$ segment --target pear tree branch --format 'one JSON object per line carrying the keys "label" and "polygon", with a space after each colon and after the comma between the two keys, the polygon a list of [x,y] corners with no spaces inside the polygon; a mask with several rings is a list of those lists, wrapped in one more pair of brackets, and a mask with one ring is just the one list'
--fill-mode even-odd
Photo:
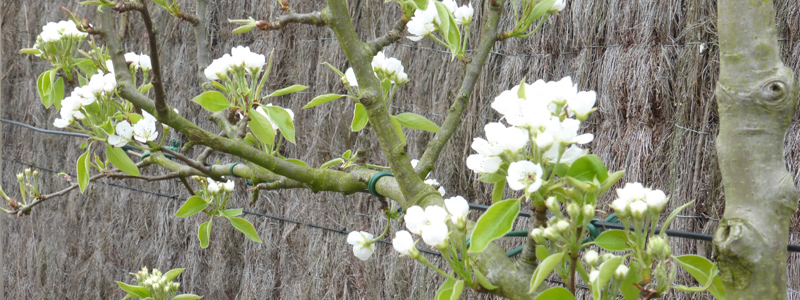
{"label": "pear tree branch", "polygon": [[325,22],[321,16],[321,12],[314,12],[310,13],[304,13],[300,14],[296,13],[291,13],[278,17],[277,21],[272,22],[266,21],[260,21],[256,22],[256,27],[264,31],[269,31],[283,29],[287,25],[293,23],[307,24],[309,25],[322,26],[326,25]]}

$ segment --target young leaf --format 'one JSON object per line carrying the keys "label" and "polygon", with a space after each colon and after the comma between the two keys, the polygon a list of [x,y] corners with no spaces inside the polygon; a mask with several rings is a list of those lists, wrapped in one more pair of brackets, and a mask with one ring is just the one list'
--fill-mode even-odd
{"label": "young leaf", "polygon": [[368,116],[365,108],[362,104],[358,103],[355,106],[354,115],[353,120],[351,126],[351,131],[355,132],[359,131],[365,127],[368,121]]}
{"label": "young leaf", "polygon": [[594,299],[600,299],[600,294],[602,290],[608,283],[614,275],[614,273],[618,267],[623,261],[626,258],[621,256],[612,258],[606,261],[600,266],[599,275],[597,279],[592,283],[592,292]]}
{"label": "young leaf", "polygon": [[307,86],[299,85],[294,85],[278,90],[267,96],[265,98],[271,97],[275,97],[284,95],[297,92],[302,91],[308,88]]}
{"label": "young leaf", "polygon": [[414,4],[416,5],[419,10],[426,10],[429,2],[429,0],[413,0]]}
{"label": "young leaf", "polygon": [[492,241],[501,237],[512,229],[512,225],[518,214],[520,209],[520,201],[516,199],[511,199],[500,201],[493,204],[478,220],[471,237],[471,244],[468,250],[469,253],[475,253],[483,251]]}
{"label": "young leaf", "polygon": [[87,146],[87,150],[81,155],[77,161],[77,171],[78,181],[81,193],[83,193],[87,187],[89,183],[90,173],[90,161],[91,161],[89,157],[91,148]]}
{"label": "young leaf", "polygon": [[634,261],[629,266],[629,271],[626,277],[620,287],[620,291],[622,294],[625,300],[634,300],[638,298],[641,292],[634,284],[635,283],[639,284],[642,280],[642,275],[640,271],[640,267],[639,263]]}
{"label": "young leaf", "polygon": [[561,252],[549,256],[544,260],[540,262],[539,266],[535,270],[533,274],[529,290],[529,294],[535,291],[539,286],[549,275],[562,260],[565,253]]}
{"label": "young leaf", "polygon": [[302,109],[305,109],[313,107],[332,101],[340,98],[345,96],[346,95],[334,94],[324,94],[326,95],[321,95],[316,97],[312,99],[312,101],[305,105]]}
{"label": "young leaf", "polygon": [[253,225],[248,221],[242,218],[234,217],[229,219],[232,225],[246,236],[252,240],[258,243],[263,243],[259,238],[257,233]]}
{"label": "young leaf", "polygon": [[502,200],[502,198],[504,191],[506,183],[506,182],[507,181],[504,180],[497,182],[494,185],[492,195],[492,203],[497,203],[497,202]]}
{"label": "young leaf", "polygon": [[601,182],[605,181],[608,177],[608,172],[602,161],[595,155],[586,155],[573,162],[566,176],[572,177],[575,179],[586,182],[592,182],[595,177]]}
{"label": "young leaf", "polygon": [[122,148],[113,147],[109,145],[106,145],[106,156],[109,161],[123,172],[130,175],[137,176],[141,176],[138,168],[135,164]]}
{"label": "young leaf", "polygon": [[463,281],[459,280],[455,281],[452,279],[448,278],[437,291],[435,295],[434,299],[439,300],[445,300],[458,299],[463,289]]}
{"label": "young leaf", "polygon": [[489,183],[496,183],[505,182],[506,180],[506,176],[494,173],[483,173],[477,180],[482,182]]}
{"label": "young leaf", "polygon": [[242,214],[243,210],[241,209],[228,209],[222,212],[224,216],[229,217],[229,218],[236,217]]}
{"label": "young leaf", "polygon": [[609,230],[604,232],[594,240],[595,244],[604,249],[611,251],[621,251],[628,250],[631,248],[627,243],[627,238],[624,231],[620,230]]}
{"label": "young leaf", "polygon": [[529,25],[535,20],[541,17],[552,7],[556,0],[545,0],[536,4],[533,9],[530,15],[528,15],[524,22]]}
{"label": "young leaf", "polygon": [[210,238],[210,231],[213,224],[213,219],[208,219],[210,220],[200,225],[198,235],[199,241],[200,239],[201,247],[204,249],[208,247]]}
{"label": "young leaf", "polygon": [[292,116],[283,108],[276,106],[261,106],[267,113],[270,119],[277,125],[280,130],[283,137],[291,143],[295,144],[295,129],[293,123]]}
{"label": "young leaf", "polygon": [[324,169],[335,165],[344,163],[344,159],[340,158],[336,158],[326,162],[320,166],[320,169]]}
{"label": "young leaf", "polygon": [[660,234],[662,237],[666,237],[666,231],[671,223],[679,214],[682,210],[692,204],[695,201],[691,201],[687,203],[672,211],[668,217],[662,225],[661,229]]}
{"label": "young leaf", "polygon": [[119,281],[116,281],[120,288],[127,292],[129,297],[136,298],[140,298],[138,299],[149,297],[150,295],[149,290],[148,292],[147,288],[136,285],[137,286],[127,284]]}
{"label": "young leaf", "polygon": [[198,196],[193,196],[188,198],[175,214],[178,217],[185,218],[195,214],[205,209],[210,205],[207,201],[202,198]]}
{"label": "young leaf", "polygon": [[404,146],[407,142],[401,125],[397,118],[393,116],[390,116],[390,120],[391,120],[396,133],[398,138]]}
{"label": "young leaf", "polygon": [[395,116],[402,126],[412,129],[416,129],[435,133],[439,131],[439,128],[436,124],[422,116],[417,114],[406,112],[407,113],[402,113]]}
{"label": "young leaf", "polygon": [[203,297],[192,294],[179,294],[181,295],[177,295],[171,298],[171,300],[189,300],[200,299]]}
{"label": "young leaf", "polygon": [[488,280],[478,269],[479,268],[474,268],[473,270],[476,278],[479,284],[483,287],[488,290],[493,290],[499,288],[490,282]]}
{"label": "young leaf", "polygon": [[215,113],[221,111],[230,107],[230,104],[226,98],[222,93],[215,91],[207,91],[196,97],[191,100],[197,103],[207,110]]}
{"label": "young leaf", "polygon": [[345,74],[338,69],[333,66],[330,63],[324,62],[321,64],[325,65],[335,72],[340,78],[343,77],[345,77]]}
{"label": "young leaf", "polygon": [[50,101],[55,105],[56,109],[60,109],[61,105],[61,100],[65,99],[64,98],[64,82],[63,78],[58,78],[58,80],[52,85],[50,94],[51,98]]}
{"label": "young leaf", "polygon": [[725,299],[724,286],[721,279],[717,274],[716,267],[713,263],[704,257],[696,255],[682,255],[675,258],[679,265],[685,270],[703,286],[711,285],[707,290],[717,299]]}
{"label": "young leaf", "polygon": [[276,133],[268,119],[260,113],[255,110],[251,108],[249,111],[250,121],[248,121],[248,125],[254,136],[261,142],[269,145],[273,145],[274,143]]}
{"label": "young leaf", "polygon": [[550,256],[550,253],[546,246],[542,245],[537,245],[535,250],[536,258],[541,261],[545,260],[546,258]]}
{"label": "young leaf", "polygon": [[45,81],[49,79],[49,71],[45,71],[38,77],[37,82],[37,90],[44,106],[48,108],[53,104],[50,96],[49,95],[50,90],[48,84],[48,88],[45,88]]}
{"label": "young leaf", "polygon": [[185,269],[186,268],[176,268],[178,269],[174,269],[170,270],[163,275],[165,278],[167,282],[171,282],[173,280],[182,273]]}
{"label": "young leaf", "polygon": [[543,292],[536,297],[535,300],[572,300],[576,299],[573,294],[566,289],[562,287],[555,287],[548,289]]}
{"label": "young leaf", "polygon": [[452,14],[448,8],[441,2],[437,1],[431,1],[435,4],[439,19],[440,23],[436,24],[439,28],[440,32],[445,39],[445,41],[449,43],[447,40],[447,36],[450,30],[450,24],[449,19]]}
{"label": "young leaf", "polygon": [[307,163],[306,163],[302,161],[297,159],[290,158],[288,159],[283,159],[286,161],[294,164],[303,166],[307,166]]}

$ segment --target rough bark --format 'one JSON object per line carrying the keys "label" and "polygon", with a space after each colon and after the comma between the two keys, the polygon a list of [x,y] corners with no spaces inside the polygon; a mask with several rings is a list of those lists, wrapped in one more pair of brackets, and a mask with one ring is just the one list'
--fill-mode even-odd
{"label": "rough bark", "polygon": [[719,163],[726,195],[726,210],[715,237],[718,263],[728,299],[786,299],[786,258],[791,216],[797,204],[798,194],[790,176],[784,165],[783,150],[784,136],[796,107],[797,85],[792,71],[781,63],[773,1],[725,0],[718,3],[721,58],[720,78],[716,90],[720,120],[720,128],[717,144]]}

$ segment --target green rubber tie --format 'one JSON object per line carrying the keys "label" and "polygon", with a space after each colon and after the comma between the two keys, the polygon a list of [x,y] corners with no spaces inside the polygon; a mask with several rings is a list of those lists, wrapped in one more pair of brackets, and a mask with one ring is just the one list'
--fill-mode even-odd
{"label": "green rubber tie", "polygon": [[144,153],[143,153],[140,159],[143,160],[148,157],[149,157],[151,153],[148,151]]}
{"label": "green rubber tie", "polygon": [[244,164],[241,162],[236,162],[232,164],[229,169],[229,173],[230,175],[236,177],[240,177],[236,175],[233,172],[234,169],[236,165],[240,164]]}
{"label": "green rubber tie", "polygon": [[394,175],[390,172],[386,171],[382,171],[373,175],[368,184],[368,190],[370,194],[378,198],[386,198],[375,191],[375,186],[378,180],[382,177],[386,176],[390,176],[394,177]]}

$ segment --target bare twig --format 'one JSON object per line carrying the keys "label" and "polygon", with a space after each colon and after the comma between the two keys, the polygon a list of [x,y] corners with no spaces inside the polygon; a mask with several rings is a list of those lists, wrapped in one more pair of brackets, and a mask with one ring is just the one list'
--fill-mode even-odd
{"label": "bare twig", "polygon": [[202,164],[195,161],[166,147],[161,147],[159,150],[165,153],[172,155],[182,161],[187,165],[199,171],[208,176],[210,176],[216,180],[222,180],[217,176],[212,176],[210,170]]}
{"label": "bare twig", "polygon": [[299,14],[295,13],[290,13],[286,15],[280,16],[276,22],[258,21],[255,26],[260,29],[265,31],[278,30],[283,28],[287,25],[293,23],[298,23],[318,26],[322,26],[326,25],[326,24],[322,17],[320,12],[314,12],[310,13]]}
{"label": "bare twig", "polygon": [[194,191],[186,178],[186,176],[182,176],[181,178],[180,176],[180,180],[186,188],[189,191],[190,195],[195,195],[195,191]]}
{"label": "bare twig", "polygon": [[146,5],[141,5],[141,8],[137,10],[141,13],[148,35],[153,78],[152,82],[155,93],[155,104],[157,117],[163,117],[169,114],[169,109],[166,103],[166,95],[163,84],[160,62],[158,52],[157,36],[158,32],[154,27],[148,10]]}
{"label": "bare twig", "polygon": [[367,44],[373,56],[374,55],[385,47],[395,42],[403,37],[403,32],[405,31],[406,25],[410,20],[413,14],[414,10],[407,10],[401,18],[393,25],[392,29],[385,34],[367,43]]}

